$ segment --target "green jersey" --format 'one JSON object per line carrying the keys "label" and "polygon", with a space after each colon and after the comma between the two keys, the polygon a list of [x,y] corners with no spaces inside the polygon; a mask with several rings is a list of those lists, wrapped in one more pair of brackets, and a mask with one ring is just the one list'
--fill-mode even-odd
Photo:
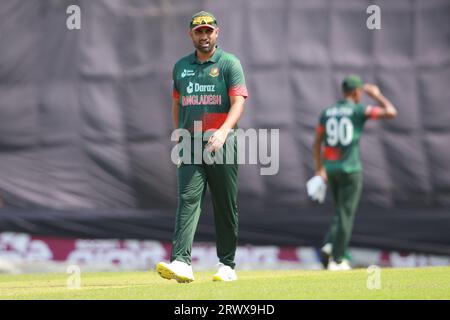
{"label": "green jersey", "polygon": [[[325,169],[328,171],[341,171],[347,173],[361,172],[362,168],[360,157],[359,143],[365,122],[369,118],[366,115],[366,109],[373,107],[355,103],[345,100],[341,100],[326,109],[322,112],[317,130],[324,133],[324,145],[323,156]],[[376,117],[376,111],[372,116]]]}
{"label": "green jersey", "polygon": [[199,131],[194,126],[194,121],[202,121],[202,126],[201,131],[220,128],[220,127],[226,119],[231,106],[230,101],[230,96],[248,96],[243,70],[239,60],[233,55],[224,51],[217,47],[212,57],[205,62],[201,63],[197,58],[195,52],[179,60],[175,65],[173,71],[173,97],[179,101],[179,122],[178,127],[189,130],[190,132]]}

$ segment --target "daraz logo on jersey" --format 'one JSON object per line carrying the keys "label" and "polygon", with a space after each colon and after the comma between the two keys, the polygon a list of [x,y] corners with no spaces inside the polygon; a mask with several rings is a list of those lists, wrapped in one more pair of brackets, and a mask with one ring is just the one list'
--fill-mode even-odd
{"label": "daraz logo on jersey", "polygon": [[189,84],[186,90],[188,94],[194,93],[193,92],[193,87],[194,89],[193,84],[192,82],[189,82]]}
{"label": "daraz logo on jersey", "polygon": [[197,83],[189,82],[189,84],[186,88],[186,91],[189,96],[182,96],[182,106],[199,105],[221,105],[221,95],[189,95],[195,92],[203,93],[204,92],[215,92],[215,85],[201,85]]}
{"label": "daraz logo on jersey", "polygon": [[215,85],[201,85],[197,83],[195,83],[189,82],[189,84],[186,89],[187,93],[190,94],[194,92],[215,92]]}

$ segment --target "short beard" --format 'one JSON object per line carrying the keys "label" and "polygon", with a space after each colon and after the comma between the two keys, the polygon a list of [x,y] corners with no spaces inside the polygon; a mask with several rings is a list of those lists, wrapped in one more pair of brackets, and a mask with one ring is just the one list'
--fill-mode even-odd
{"label": "short beard", "polygon": [[203,48],[200,44],[200,43],[197,45],[195,45],[195,48],[202,53],[209,53],[214,50],[215,46],[215,42],[214,44],[210,43],[208,47],[209,48]]}

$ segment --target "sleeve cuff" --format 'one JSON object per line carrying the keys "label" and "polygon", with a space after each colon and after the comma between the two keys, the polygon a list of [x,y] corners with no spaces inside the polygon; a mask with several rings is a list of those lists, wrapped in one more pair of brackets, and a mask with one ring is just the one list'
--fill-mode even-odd
{"label": "sleeve cuff", "polygon": [[172,96],[173,98],[178,100],[180,97],[180,95],[176,89],[173,89]]}
{"label": "sleeve cuff", "polygon": [[228,91],[228,95],[231,96],[242,96],[245,98],[249,97],[248,96],[248,92],[246,86],[234,86],[236,87],[231,87]]}

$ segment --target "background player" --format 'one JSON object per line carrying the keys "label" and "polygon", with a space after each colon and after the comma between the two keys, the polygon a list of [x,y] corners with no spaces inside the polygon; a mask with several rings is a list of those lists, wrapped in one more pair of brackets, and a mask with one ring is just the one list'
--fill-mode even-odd
{"label": "background player", "polygon": [[[351,236],[355,214],[360,199],[362,188],[362,169],[359,151],[359,142],[366,119],[387,119],[394,118],[397,114],[395,107],[380,91],[378,87],[372,84],[364,84],[360,77],[356,75],[350,75],[343,80],[342,87],[344,98],[324,110],[321,115],[316,131],[313,149],[314,165],[317,174],[328,180],[335,206],[335,213],[329,230],[325,238],[325,243],[321,250],[321,259],[324,267],[333,270],[343,270],[350,269],[349,262],[345,257]],[[363,91],[376,101],[379,106],[365,105],[360,103]],[[322,142],[324,145],[323,154],[321,148]]]}

